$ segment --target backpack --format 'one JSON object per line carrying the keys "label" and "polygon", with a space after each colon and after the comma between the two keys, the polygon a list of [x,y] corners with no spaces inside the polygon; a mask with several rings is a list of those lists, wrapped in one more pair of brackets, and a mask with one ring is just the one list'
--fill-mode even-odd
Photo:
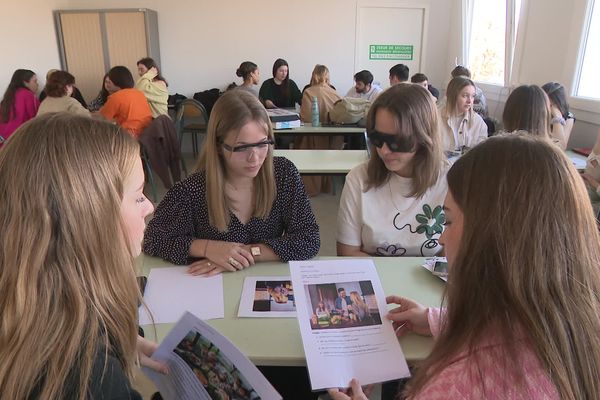
{"label": "backpack", "polygon": [[339,124],[356,124],[366,117],[371,104],[369,100],[359,98],[345,97],[334,103],[333,107],[329,113],[329,117],[331,122]]}
{"label": "backpack", "polygon": [[193,95],[193,98],[201,103],[205,108],[209,117],[215,103],[218,99],[221,93],[218,88],[214,88],[200,92],[198,92]]}

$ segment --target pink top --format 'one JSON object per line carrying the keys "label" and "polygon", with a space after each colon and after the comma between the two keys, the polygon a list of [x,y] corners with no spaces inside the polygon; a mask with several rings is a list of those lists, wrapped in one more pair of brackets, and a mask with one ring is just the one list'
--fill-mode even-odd
{"label": "pink top", "polygon": [[6,140],[19,126],[36,116],[40,104],[35,94],[30,90],[26,88],[18,88],[15,93],[14,104],[8,122],[0,122],[0,135]]}
{"label": "pink top", "polygon": [[[521,357],[519,362],[523,371],[523,386],[517,393],[513,375],[504,373],[503,365],[515,365],[514,360],[509,359],[502,343],[499,339],[492,336],[488,338],[478,346],[473,354],[469,355],[464,352],[457,355],[451,363],[437,375],[431,378],[421,391],[410,400],[431,400],[442,399],[473,400],[477,399],[498,400],[513,399],[542,400],[558,400],[559,396],[555,386],[546,373],[533,350],[521,339],[517,345],[517,353]],[[441,312],[439,308],[429,308],[428,317],[430,328],[434,337],[439,337]],[[484,381],[483,386],[480,380],[480,375]]]}

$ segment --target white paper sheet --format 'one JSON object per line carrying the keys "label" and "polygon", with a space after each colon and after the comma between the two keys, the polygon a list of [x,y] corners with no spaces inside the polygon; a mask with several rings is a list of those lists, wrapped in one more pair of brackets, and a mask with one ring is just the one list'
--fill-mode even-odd
{"label": "white paper sheet", "polygon": [[349,259],[347,260],[324,260],[290,261],[290,267],[296,302],[299,323],[312,386],[313,390],[335,387],[347,387],[352,378],[357,378],[361,384],[377,383],[410,376],[406,361],[391,323],[385,317],[387,310],[384,293],[375,267],[371,259]]}
{"label": "white paper sheet", "polygon": [[238,313],[238,317],[257,317],[261,318],[278,317],[284,317],[295,318],[296,314],[295,297],[290,276],[274,276],[256,277],[245,277]]}
{"label": "white paper sheet", "polygon": [[[223,278],[221,274],[211,277],[192,276],[187,273],[187,267],[179,267],[174,266],[163,268],[153,268],[149,274],[144,296],[144,301],[154,318],[155,323],[175,323],[185,311],[189,311],[203,319],[224,318],[224,310]],[[146,309],[142,306],[139,311],[141,325],[152,324],[151,320]]]}
{"label": "white paper sheet", "polygon": [[193,400],[230,399],[249,400],[260,399],[281,399],[281,397],[260,372],[230,341],[204,322],[187,311],[166,337],[151,358],[167,363],[169,375],[163,375],[144,367],[143,371],[156,385],[165,400]]}

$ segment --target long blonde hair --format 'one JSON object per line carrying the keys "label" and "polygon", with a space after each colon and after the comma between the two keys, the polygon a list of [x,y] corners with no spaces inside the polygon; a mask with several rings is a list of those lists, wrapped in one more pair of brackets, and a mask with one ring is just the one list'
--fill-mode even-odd
{"label": "long blonde hair", "polygon": [[130,136],[111,124],[65,114],[49,114],[31,120],[18,129],[0,152],[0,228],[3,233],[0,245],[0,398],[26,399],[34,393],[44,399],[69,398],[84,399],[88,393],[94,360],[99,351],[115,356],[130,376],[134,365],[137,330],[137,306],[139,297],[135,277],[133,256],[120,213],[124,180],[131,172],[139,152],[138,144]]}
{"label": "long blonde hair", "polygon": [[[412,136],[417,148],[412,161],[412,189],[409,196],[421,197],[431,187],[438,181],[443,168],[444,158],[439,127],[439,121],[437,109],[428,91],[419,85],[394,85],[379,95],[369,110],[367,120],[367,132],[374,130],[376,122],[376,114],[379,109],[385,109],[396,117],[400,136]],[[368,163],[366,192],[372,188],[377,188],[388,182],[392,173],[388,170],[376,151],[372,150],[372,155]]]}
{"label": "long blonde hair", "polygon": [[446,94],[446,106],[443,111],[444,117],[455,116],[457,115],[456,109],[458,101],[458,97],[462,89],[468,86],[472,86],[475,90],[476,87],[473,81],[467,77],[463,76],[458,76],[451,79],[447,87]]}
{"label": "long blonde hair", "polygon": [[312,73],[310,82],[310,86],[323,85],[329,85],[330,75],[329,77],[329,72],[328,68],[324,65],[317,64],[314,68]]}
{"label": "long blonde hair", "polygon": [[[238,134],[240,129],[248,123],[254,121],[259,123],[264,129],[269,140],[275,140],[271,124],[265,109],[255,96],[245,91],[229,91],[222,95],[213,107],[207,128],[206,139],[202,149],[196,169],[205,173],[206,178],[206,200],[210,224],[223,232],[227,231],[230,220],[230,201],[225,194],[225,187],[226,167],[223,158],[222,145],[227,135],[231,133]],[[276,195],[276,191],[273,162],[273,150],[271,146],[262,166],[254,180],[253,217],[264,219],[268,216],[273,204]]]}
{"label": "long blonde hair", "polygon": [[[531,346],[551,381],[555,384],[561,399],[596,399],[600,390],[600,236],[584,183],[568,158],[546,138],[518,135],[507,135],[492,138],[474,148],[456,162],[447,175],[449,190],[463,214],[464,228],[456,258],[452,266],[444,298],[448,308],[442,323],[441,334],[431,354],[412,381],[409,395],[415,394],[462,352],[476,355],[477,345],[491,335],[504,345],[498,351],[497,371],[515,384],[506,391],[522,387],[524,371],[520,367],[519,342]],[[485,390],[485,379],[475,361],[473,379]]]}

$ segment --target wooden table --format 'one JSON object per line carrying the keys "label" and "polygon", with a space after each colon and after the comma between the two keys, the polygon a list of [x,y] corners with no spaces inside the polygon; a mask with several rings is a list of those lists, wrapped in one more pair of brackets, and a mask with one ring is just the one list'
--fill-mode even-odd
{"label": "wooden table", "polygon": [[[237,318],[244,278],[248,276],[290,276],[288,263],[268,262],[259,264],[242,271],[224,274],[224,318],[206,321],[230,340],[257,365],[286,366],[305,366],[306,362],[298,324],[296,318]],[[410,298],[426,306],[439,306],[444,286],[442,281],[420,266],[425,259],[405,257],[391,258],[380,257],[373,259],[377,268],[384,291],[386,295],[395,294]],[[430,352],[434,343],[431,338],[409,334],[399,340],[408,361],[423,360]],[[142,274],[147,275],[152,268],[171,265],[160,259],[143,255],[137,258]],[[161,341],[171,328],[172,324],[158,324],[154,326],[143,326],[148,339]]]}

